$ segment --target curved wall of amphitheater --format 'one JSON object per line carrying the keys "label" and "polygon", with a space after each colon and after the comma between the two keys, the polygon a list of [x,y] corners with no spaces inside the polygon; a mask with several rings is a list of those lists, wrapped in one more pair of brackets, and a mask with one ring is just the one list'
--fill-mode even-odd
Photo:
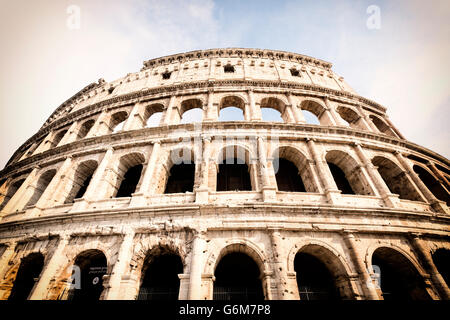
{"label": "curved wall of amphitheater", "polygon": [[[245,287],[248,278],[255,280],[249,291],[259,291],[264,299],[307,299],[322,298],[359,299],[448,299],[449,223],[450,162],[445,157],[406,140],[389,120],[384,107],[355,93],[343,79],[332,71],[330,63],[294,53],[252,49],[213,49],[179,54],[146,61],[141,70],[109,83],[102,80],[87,86],[58,107],[37,133],[16,151],[0,175],[0,299],[63,299],[82,298],[119,299],[153,298],[159,292],[162,296],[182,299],[245,298],[235,278]],[[84,278],[87,267],[97,270],[98,277],[78,290],[72,283],[78,273]],[[244,118],[240,121],[224,121],[219,116],[228,107],[240,109]],[[201,110],[202,121],[187,124],[183,117],[190,110]],[[266,121],[263,116],[265,108],[279,111],[282,121]],[[175,285],[170,290],[156,281],[159,271]],[[329,283],[315,279],[314,265],[328,276]],[[158,123],[149,126],[146,121],[159,114]],[[308,112],[316,117],[319,124],[309,123]]]}

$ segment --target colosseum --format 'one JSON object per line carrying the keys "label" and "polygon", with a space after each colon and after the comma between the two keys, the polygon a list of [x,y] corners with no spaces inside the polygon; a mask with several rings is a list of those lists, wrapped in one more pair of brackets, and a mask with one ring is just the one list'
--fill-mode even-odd
{"label": "colosseum", "polygon": [[100,80],[87,86],[59,106],[37,132],[14,153],[0,175],[0,299],[8,300],[152,300],[172,299],[195,300],[321,300],[446,300],[450,298],[450,243],[449,239],[450,205],[450,161],[435,152],[406,140],[386,115],[386,108],[357,94],[341,77],[333,72],[331,63],[296,53],[272,50],[229,48],[192,51],[145,61],[141,70],[111,82]]}

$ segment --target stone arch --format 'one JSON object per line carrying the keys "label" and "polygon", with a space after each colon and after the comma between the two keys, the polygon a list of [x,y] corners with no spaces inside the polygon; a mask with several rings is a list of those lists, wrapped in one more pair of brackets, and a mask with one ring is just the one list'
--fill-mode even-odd
{"label": "stone arch", "polygon": [[118,131],[122,130],[122,126],[128,117],[128,112],[127,112],[123,110],[122,111],[118,111],[112,114],[112,115],[109,122],[109,131],[108,133],[118,132]]}
{"label": "stone arch", "polygon": [[39,200],[42,195],[56,174],[56,169],[50,169],[41,174],[35,186],[33,194],[30,199],[26,205],[27,206],[35,205]]}
{"label": "stone arch", "polygon": [[[181,256],[177,251],[166,245],[157,245],[147,251],[146,255],[142,263],[139,281],[139,291],[138,300],[164,299],[175,300],[179,297],[180,280],[177,275],[184,273],[185,265]],[[159,274],[158,277],[162,276],[169,279],[160,279],[166,281],[168,280],[172,283],[161,283],[161,281],[154,281],[158,279],[154,277],[148,272],[158,272],[163,273],[165,268],[169,268],[173,270],[166,270],[171,274]],[[155,264],[159,267],[155,270],[149,270],[150,268],[155,266]],[[150,288],[142,288],[145,284]]]}
{"label": "stone arch", "polygon": [[434,196],[438,199],[445,202],[450,207],[450,196],[447,190],[443,187],[439,181],[429,169],[416,163],[413,166],[414,172],[418,175],[420,179]]}
{"label": "stone arch", "polygon": [[82,139],[86,137],[87,136],[94,125],[95,124],[95,120],[93,119],[89,119],[85,121],[84,121],[80,128],[78,132],[77,139]]}
{"label": "stone arch", "polygon": [[145,162],[145,155],[140,152],[134,152],[127,154],[120,157],[117,168],[117,173],[113,195],[113,197],[130,197],[137,189],[141,178],[143,166]]}
{"label": "stone arch", "polygon": [[275,174],[277,174],[278,166],[277,159],[281,158],[287,160],[291,162],[297,167],[299,175],[305,188],[305,192],[319,192],[319,189],[315,182],[314,175],[310,168],[309,163],[310,159],[301,151],[297,148],[292,146],[280,146],[279,148],[275,149],[272,155],[271,161],[274,169]]}
{"label": "stone arch", "polygon": [[149,123],[154,116],[156,116],[156,114],[161,114],[161,117],[164,110],[165,110],[165,106],[161,103],[153,103],[148,105],[145,108],[143,118],[145,127],[148,127]]}
{"label": "stone arch", "polygon": [[207,261],[205,268],[206,274],[215,274],[216,270],[223,258],[230,254],[236,253],[243,254],[249,258],[250,260],[254,262],[259,270],[259,278],[261,282],[261,290],[266,300],[270,298],[269,285],[267,282],[266,275],[271,273],[267,260],[261,249],[257,245],[250,241],[245,239],[233,239],[233,241],[227,242],[226,246],[222,247],[216,257],[214,253],[211,253]]}
{"label": "stone arch", "polygon": [[98,166],[98,162],[95,160],[87,160],[78,164],[76,169],[73,174],[72,181],[72,186],[66,197],[64,203],[72,203],[76,199],[82,198],[87,189],[93,175]]}
{"label": "stone arch", "polygon": [[300,109],[308,111],[317,117],[318,122],[322,125],[330,125],[332,124],[329,119],[325,116],[326,107],[324,106],[320,103],[314,100],[306,99],[308,100],[303,100],[300,104]]}
{"label": "stone arch", "polygon": [[280,99],[275,97],[266,97],[261,99],[260,104],[260,108],[262,109],[266,108],[271,109],[278,111],[282,120],[286,123],[290,122],[290,120],[289,116],[287,112],[286,104]]}
{"label": "stone arch", "polygon": [[365,129],[365,128],[361,123],[361,117],[357,111],[352,108],[339,105],[336,110],[337,112],[344,121],[348,123],[348,124],[351,128],[360,129]]}
{"label": "stone arch", "polygon": [[405,172],[395,163],[387,158],[380,156],[375,156],[372,160],[372,164],[376,167],[382,178],[392,193],[398,194],[400,199],[405,199],[415,201],[421,201],[422,199],[420,195],[417,192],[415,188],[407,177]]}
{"label": "stone arch", "polygon": [[246,111],[245,104],[246,106],[246,100],[242,97],[239,95],[233,94],[235,95],[226,95],[222,97],[219,103],[218,109],[217,112],[218,119],[221,120],[221,112],[223,109],[230,108],[236,108],[241,110],[243,119],[237,119],[234,121],[239,120],[248,120],[249,116]]}
{"label": "stone arch", "polygon": [[44,267],[45,261],[44,255],[40,252],[32,252],[22,258],[9,295],[8,296],[8,300],[12,300],[16,301],[27,300],[33,290],[35,283],[35,279],[38,279]]}
{"label": "stone arch", "polygon": [[1,204],[0,205],[0,211],[6,206],[9,201],[14,195],[20,187],[21,187],[25,180],[25,177],[20,177],[15,179],[9,184],[5,196]]}
{"label": "stone arch", "polygon": [[203,106],[204,104],[202,99],[198,98],[190,98],[182,101],[180,105],[179,114],[179,121],[182,122],[186,112],[196,109],[200,110],[201,114],[201,118],[197,121],[191,121],[194,122],[201,122],[203,119]]}
{"label": "stone arch", "polygon": [[287,258],[287,272],[295,272],[295,259],[298,253],[305,253],[313,256],[326,266],[328,270],[334,278],[335,286],[339,293],[340,298],[345,299],[355,299],[356,294],[353,289],[350,281],[349,276],[354,273],[345,258],[335,249],[324,241],[312,239],[305,239],[295,244],[290,251]]}
{"label": "stone arch", "polygon": [[[216,189],[219,191],[235,190],[234,187],[238,188],[238,190],[243,191],[257,190],[257,176],[254,171],[256,163],[255,162],[251,152],[247,147],[241,144],[229,144],[220,148],[216,156],[216,165],[213,170],[216,177]],[[233,179],[237,183],[231,183]]]}
{"label": "stone arch", "polygon": [[51,141],[50,148],[57,147],[66,134],[68,130],[66,129],[62,129],[64,130],[61,130],[56,133]]}
{"label": "stone arch", "polygon": [[380,117],[373,114],[372,114],[368,116],[370,119],[380,132],[387,135],[394,137],[398,137],[397,136],[389,125],[382,119]]}
{"label": "stone arch", "polygon": [[396,300],[400,299],[413,300],[430,300],[431,296],[426,287],[424,276],[425,273],[421,266],[403,250],[397,246],[391,245],[378,244],[372,247],[370,254],[366,258],[366,262],[371,274],[376,274],[373,265],[377,265],[379,272],[379,282],[381,289],[382,296],[384,300]]}
{"label": "stone arch", "polygon": [[195,182],[198,181],[198,160],[195,158],[196,154],[193,148],[185,146],[186,147],[181,147],[172,149],[168,152],[168,156],[165,163],[164,168],[167,173],[164,178],[165,182],[164,185],[164,193],[176,193],[193,192],[195,187]]}
{"label": "stone arch", "polygon": [[370,195],[374,195],[373,191],[368,182],[363,175],[360,164],[351,156],[346,152],[339,150],[329,150],[325,156],[325,160],[327,161],[329,169],[333,177],[337,187],[344,193],[351,194]]}

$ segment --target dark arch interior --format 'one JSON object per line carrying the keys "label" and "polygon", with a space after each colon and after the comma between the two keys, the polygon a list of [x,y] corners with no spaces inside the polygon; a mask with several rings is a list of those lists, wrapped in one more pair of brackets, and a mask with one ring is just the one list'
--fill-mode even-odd
{"label": "dark arch interior", "polygon": [[279,165],[278,170],[276,174],[276,178],[278,189],[279,191],[298,192],[307,192],[296,165],[290,161],[282,158],[279,158]]}
{"label": "dark arch interior", "polygon": [[217,176],[217,191],[251,191],[251,182],[247,164],[243,164],[239,163],[238,159],[234,158],[235,159],[226,159],[223,163],[219,165]]}
{"label": "dark arch interior", "polygon": [[442,276],[444,280],[450,288],[450,250],[446,249],[438,249],[432,254],[433,261],[438,271]]}
{"label": "dark arch interior", "polygon": [[294,269],[297,275],[297,283],[299,291],[300,300],[334,300],[339,299],[338,291],[334,283],[334,279],[327,267],[317,258],[311,254],[300,252],[295,256],[294,263]]}
{"label": "dark arch interior", "polygon": [[216,279],[214,283],[213,300],[264,300],[264,295],[260,278],[260,271],[258,266],[254,260],[244,253],[238,252],[233,252],[224,256],[216,267],[215,274]]}
{"label": "dark arch interior", "polygon": [[80,188],[74,198],[74,199],[78,199],[83,197],[92,178],[92,175],[90,175],[84,180]]}
{"label": "dark arch interior", "polygon": [[178,300],[180,281],[178,275],[179,274],[183,273],[183,266],[181,258],[178,255],[170,253],[166,253],[155,257],[152,256],[148,257],[144,263],[144,267],[146,267],[145,274],[143,278],[138,297],[138,300]]}
{"label": "dark arch interior", "polygon": [[17,301],[26,300],[30,294],[32,289],[41,272],[44,265],[44,256],[40,253],[33,253],[22,259],[11,292],[7,300],[15,300]]}
{"label": "dark arch interior", "polygon": [[0,205],[0,211],[3,207],[7,206],[6,205],[9,201],[14,195],[21,186],[25,180],[26,179],[22,179],[15,182],[9,187],[7,192],[3,201]]}
{"label": "dark arch interior", "polygon": [[177,165],[173,165],[170,171],[170,175],[167,182],[166,188],[164,193],[168,194],[169,193],[176,193],[193,192],[194,183],[195,175],[195,164],[181,164]]}
{"label": "dark arch interior", "polygon": [[[380,272],[379,281],[384,300],[429,300],[430,298],[424,287],[424,282],[423,280],[413,265],[400,253],[390,248],[379,248],[373,253],[372,260],[372,266],[378,266]],[[374,271],[376,272],[377,267],[374,267]]]}
{"label": "dark arch interior", "polygon": [[346,177],[344,172],[336,165],[332,163],[328,162],[328,167],[329,165],[330,170],[338,189],[341,190],[342,194],[355,194],[349,182]]}
{"label": "dark arch interior", "polygon": [[438,180],[435,179],[428,171],[417,165],[413,165],[413,169],[419,176],[419,177],[422,181],[427,187],[435,196],[436,198],[445,202],[450,206],[450,197],[446,190],[442,187]]}
{"label": "dark arch interior", "polygon": [[141,165],[143,164],[139,164],[135,166],[134,166],[127,170],[122,181],[117,193],[116,197],[129,197],[134,193],[139,182],[143,166]]}
{"label": "dark arch interior", "polygon": [[83,123],[78,134],[78,139],[81,139],[87,136],[87,135],[95,123],[96,122],[92,119]]}
{"label": "dark arch interior", "polygon": [[78,266],[81,272],[80,285],[80,289],[73,289],[69,294],[68,300],[83,301],[95,301],[99,299],[103,290],[103,277],[107,271],[107,260],[104,254],[98,250],[89,250],[77,256],[74,265]]}

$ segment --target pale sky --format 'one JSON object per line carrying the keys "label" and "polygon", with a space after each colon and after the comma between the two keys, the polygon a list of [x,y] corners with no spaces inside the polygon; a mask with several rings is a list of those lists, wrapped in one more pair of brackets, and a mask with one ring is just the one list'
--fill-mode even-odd
{"label": "pale sky", "polygon": [[[450,0],[414,1],[349,1],[230,1],[179,1],[161,0],[157,1],[137,0],[128,1],[80,0],[0,0],[0,32],[1,36],[0,67],[0,169],[4,166],[17,148],[37,131],[56,108],[86,85],[101,78],[110,81],[139,70],[144,60],[192,50],[222,47],[246,47],[290,51],[311,56],[331,62],[334,70],[340,75],[361,95],[384,105],[391,120],[408,140],[419,144],[445,156],[450,157],[450,131],[448,123],[450,112],[449,76],[450,66]],[[80,7],[80,29],[71,30],[67,26],[68,14],[67,9],[71,4]],[[380,29],[369,29],[366,23],[371,14],[366,12],[370,4],[380,7]]]}

